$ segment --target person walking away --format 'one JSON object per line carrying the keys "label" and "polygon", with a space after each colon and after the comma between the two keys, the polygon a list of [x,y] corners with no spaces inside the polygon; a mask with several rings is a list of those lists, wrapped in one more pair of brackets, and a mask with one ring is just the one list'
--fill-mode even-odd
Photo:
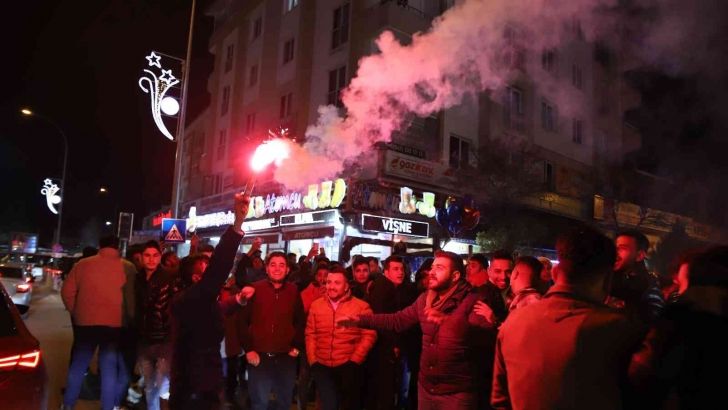
{"label": "person walking away", "polygon": [[580,227],[559,236],[556,245],[559,262],[559,271],[555,284],[542,300],[515,310],[501,327],[497,340],[491,404],[494,409],[589,409],[600,410],[623,409],[626,382],[626,371],[632,352],[636,349],[643,334],[642,329],[625,315],[604,305],[605,285],[615,262],[615,249],[611,240],[592,228]]}
{"label": "person walking away", "polygon": [[64,393],[62,409],[72,409],[79,396],[85,372],[97,347],[99,348],[98,361],[101,379],[101,409],[106,410],[113,409],[118,403],[119,392],[118,371],[119,342],[125,314],[123,290],[130,272],[134,272],[134,266],[121,258],[118,249],[118,238],[111,236],[100,239],[98,254],[81,260],[74,266],[65,281],[61,290],[62,301],[70,313],[76,330],[71,362],[68,372],[66,389]]}

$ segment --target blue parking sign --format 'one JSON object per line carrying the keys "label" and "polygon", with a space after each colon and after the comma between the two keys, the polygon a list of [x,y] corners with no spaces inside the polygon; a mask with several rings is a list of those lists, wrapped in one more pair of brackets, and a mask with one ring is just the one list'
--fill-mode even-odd
{"label": "blue parking sign", "polygon": [[186,219],[178,219],[164,218],[162,221],[162,240],[167,243],[184,243],[186,239]]}

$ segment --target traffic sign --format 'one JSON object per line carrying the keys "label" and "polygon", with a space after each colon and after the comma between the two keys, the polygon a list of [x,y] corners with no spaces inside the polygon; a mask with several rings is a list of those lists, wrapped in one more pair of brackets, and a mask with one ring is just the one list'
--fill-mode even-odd
{"label": "traffic sign", "polygon": [[162,240],[167,243],[184,243],[186,239],[186,219],[179,219],[163,218],[161,227],[162,231]]}

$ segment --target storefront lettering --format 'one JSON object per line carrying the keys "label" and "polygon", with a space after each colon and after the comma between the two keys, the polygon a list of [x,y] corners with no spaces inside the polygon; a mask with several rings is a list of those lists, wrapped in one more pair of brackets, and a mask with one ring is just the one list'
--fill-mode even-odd
{"label": "storefront lettering", "polygon": [[295,192],[283,195],[269,194],[264,197],[261,196],[253,197],[251,203],[247,216],[249,218],[260,218],[267,214],[296,211],[306,209],[311,210],[331,208],[336,208],[340,206],[346,194],[346,182],[342,179],[338,179],[334,181],[324,181],[319,184],[315,184],[309,185],[307,194],[305,196],[299,192]]}
{"label": "storefront lettering", "polygon": [[383,226],[386,231],[394,233],[394,234],[403,233],[412,234],[412,223],[400,220],[388,219],[383,219],[382,222]]}

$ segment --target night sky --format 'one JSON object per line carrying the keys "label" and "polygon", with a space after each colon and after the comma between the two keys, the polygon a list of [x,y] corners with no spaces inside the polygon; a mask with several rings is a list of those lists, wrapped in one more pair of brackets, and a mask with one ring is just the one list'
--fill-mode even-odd
{"label": "night sky", "polygon": [[[55,120],[67,135],[70,144],[63,235],[86,243],[103,231],[103,220],[115,221],[118,211],[134,212],[137,230],[144,216],[170,202],[175,145],[163,137],[152,122],[148,97],[136,84],[151,49],[184,58],[191,1],[167,0],[116,0],[85,2],[66,0],[11,2],[4,7],[1,27],[3,84],[0,96],[0,171],[2,175],[0,210],[0,242],[7,241],[6,235],[11,231],[38,232],[41,246],[50,246],[57,218],[48,211],[40,191],[44,178],[61,176],[63,143],[57,131],[44,121],[22,117],[18,111],[24,106]],[[631,124],[636,125],[643,134],[643,149],[626,158],[627,166],[644,171],[672,184],[659,191],[648,183],[637,186],[643,196],[633,198],[680,213],[697,215],[704,221],[728,226],[726,182],[728,175],[728,69],[726,3],[707,0],[687,3],[667,0],[661,2],[688,10],[674,14],[683,17],[692,41],[670,50],[655,65],[632,70],[627,79],[643,93],[643,107],[626,114]],[[207,49],[213,21],[201,13],[211,0],[198,1],[188,107],[188,120],[192,119],[210,102],[205,85],[214,63]],[[107,196],[100,196],[98,190],[102,185],[109,189]]]}
{"label": "night sky", "polygon": [[[94,232],[103,232],[103,220],[115,221],[117,211],[134,211],[137,230],[142,217],[170,202],[175,145],[162,136],[153,123],[149,107],[149,97],[138,88],[137,81],[146,62],[144,58],[152,49],[184,58],[186,49],[190,2],[173,0],[80,2],[69,0],[14,2],[5,6],[2,28],[4,82],[0,102],[0,171],[3,177],[0,211],[0,234],[16,231],[39,233],[40,246],[49,246],[57,218],[50,213],[40,192],[44,179],[50,177],[61,178],[63,144],[59,133],[45,121],[20,116],[19,109],[26,106],[52,119],[65,131],[69,141],[69,162],[63,221],[63,237],[92,238]],[[206,80],[212,68],[212,55],[206,50],[213,22],[201,12],[208,2],[198,1],[190,85],[188,119],[194,118],[207,104]],[[106,197],[97,193],[100,186],[110,189]]]}

